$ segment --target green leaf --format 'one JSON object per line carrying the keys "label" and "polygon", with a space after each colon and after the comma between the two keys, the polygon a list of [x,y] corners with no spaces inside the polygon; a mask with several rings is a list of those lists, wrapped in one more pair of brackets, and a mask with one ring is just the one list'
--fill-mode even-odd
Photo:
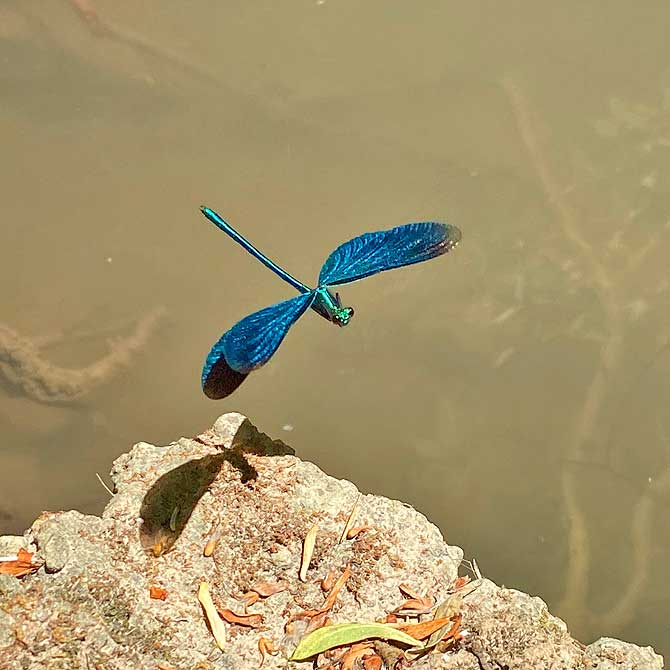
{"label": "green leaf", "polygon": [[295,661],[304,660],[335,647],[349,645],[367,639],[378,639],[391,640],[412,646],[420,645],[420,642],[411,636],[387,624],[375,623],[342,623],[317,629],[301,640],[290,659]]}

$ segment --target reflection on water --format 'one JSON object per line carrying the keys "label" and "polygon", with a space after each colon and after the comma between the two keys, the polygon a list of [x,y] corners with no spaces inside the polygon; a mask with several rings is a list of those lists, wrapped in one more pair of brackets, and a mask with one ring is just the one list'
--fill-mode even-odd
{"label": "reflection on water", "polygon": [[[172,320],[157,327],[120,375],[56,405],[46,404],[5,372],[0,393],[0,530],[19,533],[41,509],[70,508],[99,512],[107,496],[94,477],[135,440],[161,442],[200,431],[222,412],[239,409],[275,438],[287,424],[299,454],[364,488],[415,503],[496,580],[544,596],[585,642],[606,632],[670,652],[664,635],[669,594],[664,566],[669,565],[670,433],[665,406],[670,376],[667,259],[670,203],[667,8],[659,4],[637,22],[628,3],[609,3],[606,16],[582,3],[499,4],[321,2],[258,4],[41,0],[28,4],[10,0],[0,5],[0,138],[3,148],[2,333],[31,334],[33,350],[54,369],[80,369],[104,356],[107,332],[164,304]],[[344,333],[306,317],[262,374],[223,402],[210,402],[199,389],[199,372],[209,345],[239,317],[292,295],[202,220],[197,208],[205,201],[236,223],[270,256],[309,283],[329,250],[359,233],[432,218],[455,222],[464,232],[462,248],[446,264],[428,264],[347,287],[344,299],[356,308],[356,322]]]}

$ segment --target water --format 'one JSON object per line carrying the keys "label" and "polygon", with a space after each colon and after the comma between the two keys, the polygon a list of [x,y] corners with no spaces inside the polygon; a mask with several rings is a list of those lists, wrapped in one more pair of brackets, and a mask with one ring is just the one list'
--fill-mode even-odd
{"label": "water", "polygon": [[[619,1],[603,7],[581,3],[357,3],[334,0],[292,3],[94,3],[100,22],[87,24],[67,1],[6,2],[0,6],[0,133],[4,232],[0,270],[4,327],[36,342],[45,362],[78,369],[102,358],[108,338],[130,338],[138,321],[161,306],[166,312],[128,368],[77,398],[46,404],[10,382],[0,389],[0,531],[21,532],[43,508],[100,512],[107,496],[94,473],[107,474],[111,460],[141,439],[157,443],[197,433],[225,411],[238,410],[335,476],[349,478],[364,490],[401,498],[423,511],[494,580],[542,596],[584,642],[607,633],[670,653],[666,637],[669,588],[670,425],[666,409],[670,374],[667,259],[670,212],[667,9],[663,4],[638,10]],[[204,356],[221,333],[244,314],[291,295],[284,285],[200,217],[202,203],[215,208],[270,256],[309,284],[333,247],[362,232],[429,218],[448,220],[464,230],[463,244],[449,257],[343,288],[344,300],[356,308],[356,319],[347,330],[332,328],[314,316],[301,319],[271,363],[224,402],[214,403],[200,394],[199,375]]]}

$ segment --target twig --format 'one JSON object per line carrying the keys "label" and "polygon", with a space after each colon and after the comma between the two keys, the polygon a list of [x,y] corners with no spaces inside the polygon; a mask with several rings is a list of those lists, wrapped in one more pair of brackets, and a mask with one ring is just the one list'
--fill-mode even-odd
{"label": "twig", "polygon": [[115,493],[108,487],[99,474],[96,472],[95,474],[97,478],[101,484],[110,495],[110,496],[114,497]]}

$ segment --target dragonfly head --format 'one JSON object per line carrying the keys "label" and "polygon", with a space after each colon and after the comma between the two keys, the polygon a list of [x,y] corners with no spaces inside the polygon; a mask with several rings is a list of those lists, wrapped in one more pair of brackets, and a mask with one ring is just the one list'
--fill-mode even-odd
{"label": "dragonfly head", "polygon": [[354,314],[354,309],[350,307],[342,307],[341,301],[339,293],[335,292],[334,308],[331,315],[332,322],[341,327],[347,326]]}
{"label": "dragonfly head", "polygon": [[346,326],[354,315],[354,309],[351,307],[340,307],[333,312],[332,317],[332,322],[341,327]]}

